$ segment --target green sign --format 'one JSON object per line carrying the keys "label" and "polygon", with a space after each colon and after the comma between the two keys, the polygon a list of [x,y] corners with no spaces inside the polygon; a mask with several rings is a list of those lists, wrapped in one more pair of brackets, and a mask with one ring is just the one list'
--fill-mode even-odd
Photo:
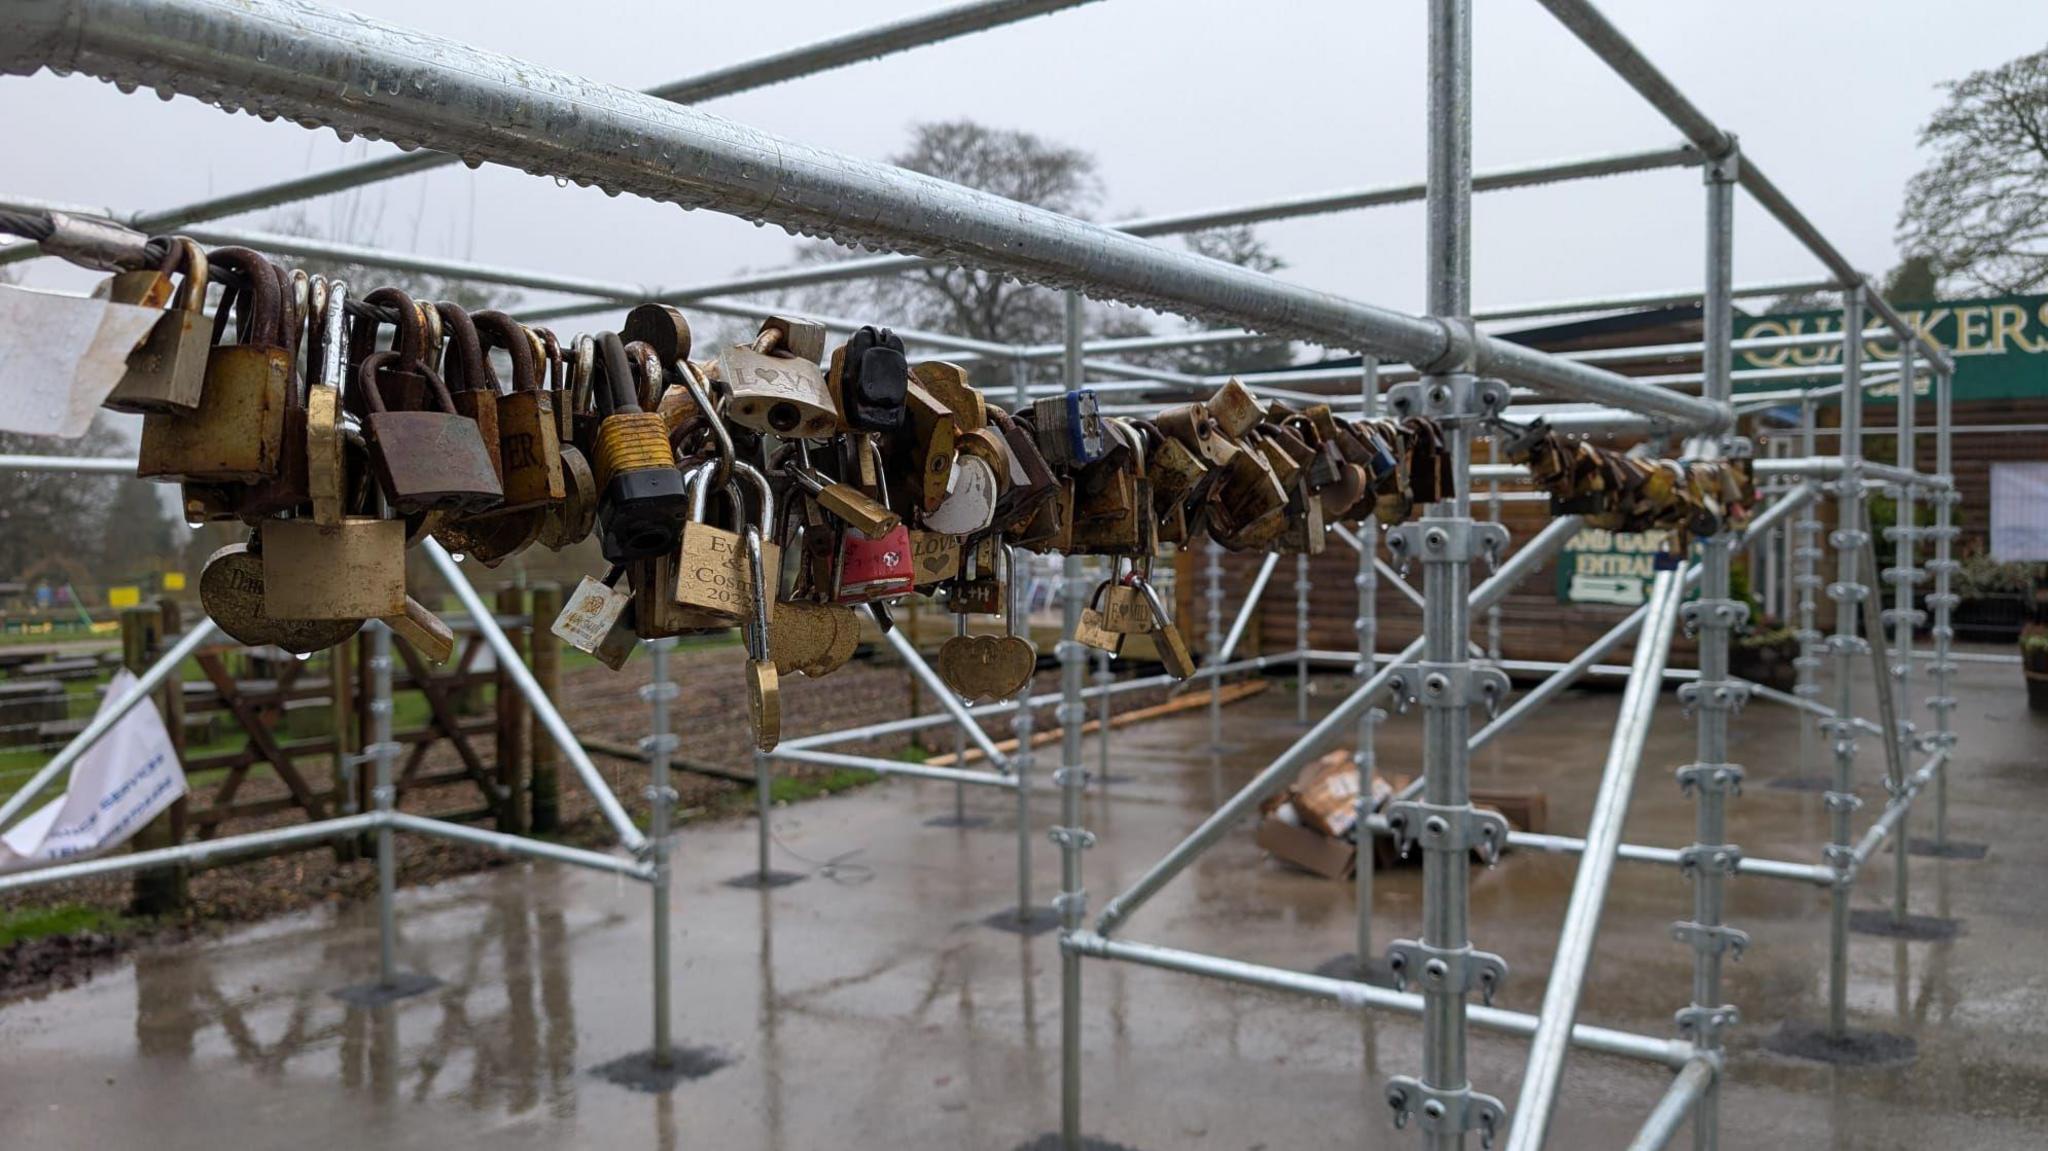
{"label": "green sign", "polygon": [[1671,535],[1668,531],[1622,532],[1586,527],[1575,534],[1562,551],[1556,565],[1559,602],[1615,605],[1629,607],[1641,606],[1654,576],[1657,556],[1663,552]]}
{"label": "green sign", "polygon": [[[2048,294],[1945,301],[1898,308],[1903,318],[1932,342],[1955,358],[1954,398],[1959,401],[2048,397]],[[1736,340],[1842,331],[1839,311],[1811,312],[1735,317]],[[1839,365],[1843,346],[1838,342],[1819,346],[1735,352],[1735,370]],[[1830,380],[1762,381],[1736,384],[1736,394],[1827,384]],[[1874,339],[1865,343],[1865,364],[1892,363],[1898,356],[1890,339]],[[1897,399],[1896,383],[1867,390],[1868,399],[1887,404]],[[1887,332],[1881,320],[1872,317],[1865,329],[1881,334]],[[1917,385],[1922,396],[1930,395],[1931,381],[1923,379]]]}

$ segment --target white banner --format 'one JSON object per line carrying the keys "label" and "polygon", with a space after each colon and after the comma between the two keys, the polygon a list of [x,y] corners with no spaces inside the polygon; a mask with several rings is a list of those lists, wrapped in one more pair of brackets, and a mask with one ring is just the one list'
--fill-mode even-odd
{"label": "white banner", "polygon": [[1990,470],[1991,506],[1991,550],[1993,559],[2003,563],[2048,561],[2048,463],[1993,463]]}
{"label": "white banner", "polygon": [[[0,836],[0,872],[98,854],[125,841],[187,792],[187,785],[170,736],[152,700],[142,700],[73,765],[67,791]],[[110,682],[101,708],[103,712],[135,685],[137,677],[124,669]]]}

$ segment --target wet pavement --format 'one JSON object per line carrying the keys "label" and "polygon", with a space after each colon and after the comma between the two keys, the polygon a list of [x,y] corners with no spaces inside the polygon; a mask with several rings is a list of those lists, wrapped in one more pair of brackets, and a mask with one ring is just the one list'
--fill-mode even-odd
{"label": "wet pavement", "polygon": [[[228,1147],[1013,1148],[1058,1124],[1058,961],[1054,936],[1018,937],[979,922],[1017,899],[1013,800],[1005,792],[971,792],[967,806],[991,823],[968,831],[923,826],[954,802],[946,784],[897,782],[776,812],[776,867],[813,873],[804,883],[764,892],[727,887],[755,858],[752,822],[689,825],[676,839],[676,1042],[720,1051],[731,1064],[661,1095],[607,1083],[592,1070],[650,1045],[648,893],[636,884],[548,865],[516,866],[400,894],[400,967],[439,978],[440,987],[387,1008],[354,1011],[331,993],[374,975],[374,910],[366,904],[279,919],[223,938],[148,950],[80,987],[0,1009],[0,1128],[6,1148],[147,1147],[155,1151]],[[1760,1050],[1781,1021],[1821,1021],[1826,1007],[1827,894],[1808,885],[1745,877],[1731,884],[1728,920],[1753,936],[1750,954],[1729,969],[1727,998],[1743,1011],[1723,1106],[1724,1147],[2039,1148],[2048,1122],[2048,850],[2038,824],[2048,798],[2048,720],[2028,714],[2016,667],[1966,664],[1957,686],[1962,744],[1950,791],[1951,837],[1992,845],[1982,862],[1913,859],[1912,911],[1962,919],[1962,935],[1937,944],[1852,936],[1849,1001],[1855,1027],[1912,1034],[1921,1054],[1908,1068],[1841,1071]],[[1410,1147],[1380,1103],[1384,1078],[1419,1068],[1417,1023],[1093,959],[1085,966],[1085,1112],[1089,1132],[1139,1148]],[[1203,712],[1113,731],[1115,785],[1090,792],[1086,822],[1101,838],[1084,865],[1096,909],[1300,732],[1290,695],[1278,689],[1227,710],[1229,752],[1211,757]],[[1263,860],[1247,825],[1128,921],[1120,936],[1306,971],[1353,946],[1352,888]],[[1674,868],[1619,865],[1580,1019],[1662,1036],[1689,994],[1690,953],[1668,937],[1669,922],[1690,915],[1689,889]],[[1573,693],[1477,757],[1474,782],[1544,786],[1554,833],[1582,830],[1619,694]],[[1729,824],[1748,855],[1816,863],[1828,823],[1820,794],[1768,786],[1796,773],[1799,724],[1787,710],[1759,702],[1736,721],[1732,755],[1751,775]],[[1473,939],[1511,964],[1503,1005],[1535,1008],[1576,859],[1519,852],[1473,878]],[[1551,1146],[1620,1146],[1668,1082],[1661,1068],[1577,1052],[1568,1067]],[[1693,729],[1667,694],[1653,730],[1627,828],[1628,841],[1674,847],[1691,842],[1692,810],[1669,773],[1692,757]],[[1379,874],[1375,946],[1419,931],[1419,872]],[[1512,1105],[1525,1043],[1476,1033],[1470,1075]],[[1043,835],[1057,809],[1050,791],[1035,800],[1032,879],[1037,902],[1053,894],[1058,860]],[[1420,750],[1413,713],[1382,727],[1383,768],[1412,771]],[[1882,907],[1892,891],[1888,848],[1864,870],[1855,906]],[[1861,827],[1881,804],[1881,753],[1864,740]],[[1315,710],[1332,704],[1345,685],[1327,680]],[[1915,834],[1931,834],[1931,799],[1914,820]]]}

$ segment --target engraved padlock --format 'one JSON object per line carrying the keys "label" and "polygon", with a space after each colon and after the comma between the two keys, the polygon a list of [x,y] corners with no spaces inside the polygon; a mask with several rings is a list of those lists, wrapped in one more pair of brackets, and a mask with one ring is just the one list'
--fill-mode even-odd
{"label": "engraved padlock", "polygon": [[724,416],[738,425],[760,433],[790,438],[819,439],[832,435],[839,428],[839,418],[825,374],[817,359],[822,356],[823,326],[771,316],[752,343],[727,348],[719,360],[720,375],[730,394]]}

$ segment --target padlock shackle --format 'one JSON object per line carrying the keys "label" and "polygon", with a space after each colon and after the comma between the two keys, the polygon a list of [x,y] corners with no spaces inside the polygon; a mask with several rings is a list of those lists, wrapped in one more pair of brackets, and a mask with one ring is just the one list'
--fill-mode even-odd
{"label": "padlock shackle", "polygon": [[634,391],[641,411],[657,410],[666,375],[658,350],[651,344],[642,340],[631,340],[624,343],[630,369],[634,369]]}
{"label": "padlock shackle", "polygon": [[701,369],[692,361],[686,358],[678,361],[679,373],[683,384],[704,415],[716,445],[716,462],[720,467],[720,484],[731,478],[731,465],[738,458],[730,434],[713,403],[712,390]]}
{"label": "padlock shackle", "polygon": [[269,260],[251,249],[237,245],[215,249],[209,258],[240,276],[241,286],[225,295],[215,318],[212,341],[220,343],[231,313],[235,316],[237,342],[275,347],[280,341],[279,323],[280,319],[279,285]]}
{"label": "padlock shackle", "polygon": [[569,373],[567,384],[568,393],[567,401],[572,415],[581,415],[595,411],[596,341],[590,334],[579,334],[572,344],[573,363],[568,365]]}
{"label": "padlock shackle", "polygon": [[534,334],[503,311],[487,310],[476,313],[472,318],[474,330],[478,338],[484,373],[494,390],[499,384],[487,357],[481,354],[493,347],[504,348],[512,363],[512,391],[541,391],[541,382],[536,359]]}
{"label": "padlock shackle", "polygon": [[318,384],[332,387],[345,395],[346,374],[344,367],[348,359],[349,337],[346,315],[349,287],[345,281],[337,279],[330,281],[322,280],[321,300],[316,322],[321,334],[316,372]]}
{"label": "padlock shackle", "polygon": [[751,618],[743,629],[751,659],[759,663],[768,663],[771,657],[768,631],[770,598],[766,576],[762,534],[759,526],[749,523],[742,532],[752,587],[754,609]]}
{"label": "padlock shackle", "polygon": [[599,390],[593,383],[593,392],[598,401],[597,410],[600,416],[636,413],[641,411],[632,379],[630,362],[623,342],[616,332],[604,331],[596,335],[597,357],[603,368],[605,387]]}
{"label": "padlock shackle", "polygon": [[169,238],[166,247],[165,271],[183,267],[183,277],[171,303],[173,309],[199,313],[204,311],[210,275],[210,263],[205,252],[196,241],[182,235]]}
{"label": "padlock shackle", "polygon": [[450,390],[497,392],[494,378],[489,374],[478,329],[469,313],[455,304],[446,301],[433,304],[432,308],[450,337],[444,360],[443,376]]}
{"label": "padlock shackle", "polygon": [[[427,355],[421,313],[415,301],[401,289],[387,285],[372,290],[363,297],[363,302],[395,314],[396,333],[391,350],[399,354],[405,362],[424,362]],[[366,351],[374,346],[375,331],[379,323],[375,315],[360,316],[361,324],[355,338]]]}
{"label": "padlock shackle", "polygon": [[[369,412],[382,415],[388,411],[378,385],[377,376],[385,369],[405,362],[400,353],[388,349],[371,353],[362,360],[357,369],[356,383],[364,390]],[[412,367],[428,382],[430,394],[438,399],[442,413],[452,415],[457,414],[449,391],[438,373],[422,363],[415,362]]]}

